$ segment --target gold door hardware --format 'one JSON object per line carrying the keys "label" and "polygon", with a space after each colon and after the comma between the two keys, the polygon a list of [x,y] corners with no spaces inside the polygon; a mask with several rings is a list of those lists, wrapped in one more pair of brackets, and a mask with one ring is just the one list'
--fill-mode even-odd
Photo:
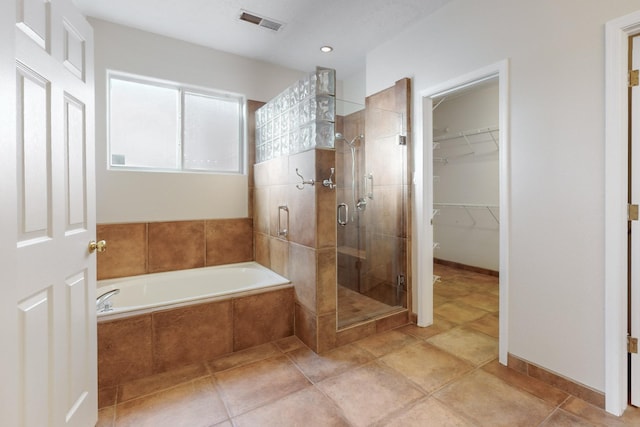
{"label": "gold door hardware", "polygon": [[101,240],[97,242],[93,240],[89,243],[88,247],[89,253],[92,253],[96,251],[99,252],[103,252],[107,250],[107,243],[105,240]]}
{"label": "gold door hardware", "polygon": [[628,207],[628,221],[638,221],[639,219],[639,205],[635,204],[629,204]]}
{"label": "gold door hardware", "polygon": [[628,353],[638,354],[638,339],[633,337],[628,336],[627,339],[627,345]]}
{"label": "gold door hardware", "polygon": [[638,86],[640,81],[639,70],[630,70],[628,76],[628,83],[629,87],[633,87]]}

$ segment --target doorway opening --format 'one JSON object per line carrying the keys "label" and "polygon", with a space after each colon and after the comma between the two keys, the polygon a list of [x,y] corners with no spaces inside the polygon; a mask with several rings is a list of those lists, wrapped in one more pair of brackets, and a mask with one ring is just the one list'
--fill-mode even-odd
{"label": "doorway opening", "polygon": [[[434,275],[433,259],[438,259],[437,252],[443,245],[434,238],[434,231],[445,209],[454,210],[456,215],[447,215],[447,220],[452,222],[449,232],[455,233],[466,227],[478,225],[480,219],[484,228],[488,228],[488,220],[493,221],[497,250],[494,267],[484,269],[499,271],[499,287],[497,293],[499,297],[499,361],[506,366],[507,360],[508,315],[507,292],[509,280],[508,268],[509,238],[509,206],[508,93],[508,61],[506,60],[438,85],[419,94],[422,104],[422,122],[417,124],[417,134],[423,136],[423,144],[417,144],[415,152],[415,219],[414,226],[417,236],[414,277],[418,277],[417,302],[418,326],[428,326],[434,322],[434,282],[439,279]],[[497,156],[497,183],[496,200],[464,200],[462,195],[464,191],[458,183],[454,183],[454,191],[459,191],[460,200],[437,199],[444,194],[435,184],[439,177],[437,168],[467,161],[477,152],[487,154],[491,151]],[[468,129],[454,129],[444,132],[436,114],[438,104],[463,96],[481,88],[489,88],[493,83],[497,89],[497,123],[477,126],[470,124]],[[482,131],[481,135],[488,137],[487,141],[462,137],[456,148],[443,149],[444,138],[453,137],[457,133],[473,130],[475,126]],[[473,264],[477,261],[463,261],[457,264]],[[488,142],[494,146],[483,146],[484,142]],[[478,229],[481,234],[485,231]]]}
{"label": "doorway opening", "polygon": [[434,242],[433,247],[434,274],[433,287],[434,323],[448,323],[465,327],[468,340],[496,347],[499,334],[499,151],[499,136],[498,81],[496,77],[433,99],[433,214],[432,218]]}

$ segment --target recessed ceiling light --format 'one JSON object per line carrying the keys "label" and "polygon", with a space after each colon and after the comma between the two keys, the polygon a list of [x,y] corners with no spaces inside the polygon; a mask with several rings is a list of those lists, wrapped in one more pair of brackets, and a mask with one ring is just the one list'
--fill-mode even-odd
{"label": "recessed ceiling light", "polygon": [[333,51],[333,47],[326,45],[320,48],[321,51],[325,53],[329,53],[329,52]]}

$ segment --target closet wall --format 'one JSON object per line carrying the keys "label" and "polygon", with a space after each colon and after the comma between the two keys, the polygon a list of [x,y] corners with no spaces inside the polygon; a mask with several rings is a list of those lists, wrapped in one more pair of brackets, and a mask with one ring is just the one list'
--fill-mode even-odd
{"label": "closet wall", "polygon": [[434,120],[434,206],[436,212],[434,219],[434,258],[495,271],[499,271],[499,201],[498,106],[498,87],[496,81],[482,84],[471,89],[435,101]]}

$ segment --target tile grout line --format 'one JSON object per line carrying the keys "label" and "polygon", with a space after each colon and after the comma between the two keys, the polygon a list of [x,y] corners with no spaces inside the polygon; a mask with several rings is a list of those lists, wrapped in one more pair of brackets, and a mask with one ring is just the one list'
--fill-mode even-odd
{"label": "tile grout line", "polygon": [[[198,376],[189,379],[188,380],[175,383],[167,387],[149,392],[124,401],[117,401],[117,405],[125,404],[127,403],[136,401],[143,398],[147,398],[154,395],[169,391],[181,386],[192,383],[196,381],[201,380],[207,378],[210,374]],[[137,380],[133,380],[132,382]]]}
{"label": "tile grout line", "polygon": [[[314,385],[298,368],[294,363],[291,364],[309,381],[309,385],[293,391],[285,395],[270,399],[260,404],[245,411],[232,416],[230,410],[227,405],[226,395],[223,387],[218,387],[216,378],[216,387],[220,389],[219,394],[222,394],[221,399],[227,411],[229,420],[234,425],[233,419],[278,401],[304,389],[305,388]],[[254,361],[246,364],[240,365],[217,373],[229,371],[236,368],[244,367],[270,359],[283,356],[292,363],[286,352],[285,354],[276,344],[281,354]]]}
{"label": "tile grout line", "polygon": [[552,418],[553,415],[560,409],[559,407],[555,407],[538,425],[538,427],[540,427],[544,426],[547,421]]}
{"label": "tile grout line", "polygon": [[120,386],[119,384],[116,388],[116,392],[115,401],[113,407],[112,423],[111,424],[112,427],[116,427],[117,416],[118,408],[118,402],[120,391]]}
{"label": "tile grout line", "polygon": [[[326,380],[340,376],[349,371],[345,371],[333,376],[328,377],[320,381],[316,382],[312,381],[304,372],[300,366],[296,363],[288,353],[284,354],[289,358],[296,368],[297,369],[310,381],[312,387],[322,394],[337,410],[341,418],[346,422],[348,426],[352,427],[354,426],[346,415],[341,407],[337,403],[318,386],[318,384]],[[360,366],[356,368],[357,370],[363,366]]]}
{"label": "tile grout line", "polygon": [[227,421],[228,421],[233,425],[231,426],[235,426],[235,423],[231,415],[231,412],[227,404],[227,402],[224,395],[224,392],[221,386],[220,387],[217,380],[214,375],[213,373],[211,376],[214,387],[214,389],[218,397],[222,403],[226,413],[227,417]]}
{"label": "tile grout line", "polygon": [[453,407],[446,402],[440,399],[437,396],[433,395],[429,397],[432,398],[440,404],[451,411],[453,413],[460,417],[464,420],[469,421],[471,424],[475,425],[479,425],[477,421],[473,418],[462,412]]}

